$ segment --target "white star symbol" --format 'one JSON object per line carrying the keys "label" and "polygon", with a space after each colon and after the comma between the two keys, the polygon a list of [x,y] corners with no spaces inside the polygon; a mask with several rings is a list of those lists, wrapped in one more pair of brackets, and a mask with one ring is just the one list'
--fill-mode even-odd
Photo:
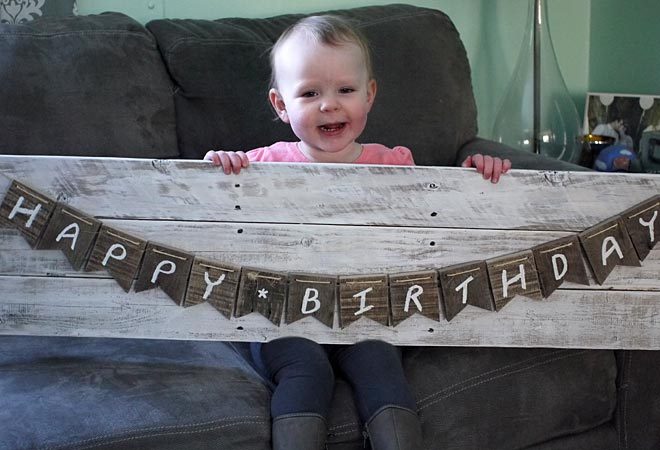
{"label": "white star symbol", "polygon": [[262,298],[267,299],[268,290],[267,290],[263,288],[258,291],[258,298]]}

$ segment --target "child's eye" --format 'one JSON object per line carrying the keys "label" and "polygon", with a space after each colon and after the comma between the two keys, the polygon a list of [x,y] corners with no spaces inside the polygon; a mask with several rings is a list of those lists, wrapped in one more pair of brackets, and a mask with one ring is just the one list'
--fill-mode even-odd
{"label": "child's eye", "polygon": [[344,94],[351,93],[355,91],[355,89],[348,87],[344,87],[339,90],[340,93]]}
{"label": "child's eye", "polygon": [[308,98],[315,97],[317,94],[317,92],[313,91],[306,91],[301,94],[301,97]]}

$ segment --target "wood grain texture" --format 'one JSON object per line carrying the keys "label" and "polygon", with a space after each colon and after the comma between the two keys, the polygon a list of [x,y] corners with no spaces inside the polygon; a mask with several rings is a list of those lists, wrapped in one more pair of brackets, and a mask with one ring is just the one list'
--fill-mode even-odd
{"label": "wood grain texture", "polygon": [[[120,232],[144,241],[161,243],[212,263],[258,268],[259,272],[285,275],[292,272],[345,277],[432,271],[472,261],[499,258],[581,232],[660,193],[660,176],[646,175],[512,171],[495,186],[480,179],[472,170],[452,168],[335,165],[255,164],[238,176],[225,176],[209,164],[197,161],[179,161],[0,156],[0,195],[4,195],[15,178],[61,203],[79,210]],[[404,345],[432,345],[660,349],[660,247],[651,248],[641,267],[616,266],[600,286],[589,273],[589,286],[566,281],[543,302],[516,296],[499,313],[468,304],[449,322],[416,315],[396,317],[397,327],[383,325],[390,314],[380,309],[375,321],[363,319],[343,328],[329,321],[326,310],[324,324],[309,316],[288,324],[282,321],[289,285],[264,287],[279,294],[275,303],[251,304],[251,313],[227,319],[233,304],[194,301],[187,308],[176,305],[161,289],[126,293],[105,270],[77,272],[59,250],[34,250],[13,226],[0,228],[0,334],[22,334],[262,341],[290,335],[304,336],[325,343],[348,343],[370,337]],[[207,286],[197,279],[198,295]],[[391,288],[391,279],[385,277],[384,290]],[[127,283],[137,275],[125,273]]]}

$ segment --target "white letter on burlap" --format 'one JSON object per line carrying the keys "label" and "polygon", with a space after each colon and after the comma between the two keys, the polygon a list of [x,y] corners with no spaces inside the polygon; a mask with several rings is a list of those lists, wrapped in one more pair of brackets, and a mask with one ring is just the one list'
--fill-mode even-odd
{"label": "white letter on burlap", "polygon": [[654,223],[657,218],[658,214],[658,211],[654,211],[654,213],[651,219],[647,222],[644,221],[640,216],[639,221],[641,225],[649,228],[650,242],[654,242],[655,238],[654,227]]}
{"label": "white letter on burlap", "polygon": [[[314,288],[306,288],[302,304],[301,310],[302,314],[311,314],[319,310],[322,305],[318,299],[319,291]],[[311,302],[314,305],[309,309],[308,309]]]}
{"label": "white letter on burlap", "polygon": [[409,312],[410,301],[412,300],[415,304],[419,312],[422,312],[422,306],[418,299],[418,298],[423,292],[423,288],[418,285],[413,285],[408,289],[404,306],[404,312]]}
{"label": "white letter on burlap", "polygon": [[[175,272],[177,267],[175,263],[171,261],[167,260],[162,260],[157,266],[152,275],[151,279],[151,283],[155,283],[160,273],[167,275]],[[166,270],[162,270],[165,265],[169,265],[171,267]]]}
{"label": "white letter on burlap", "polygon": [[204,301],[205,299],[206,301],[211,294],[214,287],[219,285],[223,282],[225,278],[225,274],[221,274],[221,276],[215,282],[211,281],[209,275],[207,271],[205,271],[204,275],[204,279],[206,284],[206,288],[203,297]]}
{"label": "white letter on burlap", "polygon": [[[552,261],[554,276],[557,281],[561,279],[566,275],[568,268],[568,262],[566,256],[560,253],[552,255]],[[561,260],[563,267],[560,273],[557,262],[559,260]]]}
{"label": "white letter on burlap", "polygon": [[[624,257],[621,249],[618,243],[614,237],[610,236],[603,240],[601,249],[602,253],[602,265],[607,267],[607,260],[610,255],[616,251],[617,255],[618,255],[619,259],[623,259]],[[611,247],[607,248],[607,243],[611,243]]]}
{"label": "white letter on burlap", "polygon": [[41,208],[42,204],[38,204],[34,209],[22,208],[21,206],[25,200],[23,196],[20,196],[16,204],[10,213],[8,217],[11,221],[16,215],[18,213],[29,215],[29,218],[26,223],[26,228],[30,228],[32,225]]}
{"label": "white letter on burlap", "polygon": [[[127,256],[127,251],[124,245],[118,243],[114,243],[108,250],[102,262],[102,266],[106,266],[110,258],[120,261],[125,259]],[[118,249],[121,250],[121,254],[115,254],[114,251]]]}
{"label": "white letter on burlap", "polygon": [[372,291],[373,289],[374,288],[370,287],[352,296],[355,297],[360,297],[360,309],[354,313],[355,316],[360,315],[374,308],[374,306],[372,305],[366,306],[366,294]]}
{"label": "white letter on burlap", "polygon": [[455,288],[456,293],[457,292],[462,289],[462,302],[463,304],[467,304],[468,296],[468,284],[475,279],[474,278],[473,276],[469,276],[469,277]]}
{"label": "white letter on burlap", "polygon": [[[60,242],[64,238],[68,238],[72,239],[71,246],[70,244],[70,249],[73,251],[75,248],[76,243],[80,232],[80,228],[78,224],[74,222],[63,229],[56,238],[56,242]],[[67,232],[72,229],[76,230],[71,234],[67,234]]]}
{"label": "white letter on burlap", "polygon": [[503,295],[504,298],[508,297],[508,287],[514,283],[520,281],[523,290],[526,290],[526,286],[525,271],[524,264],[520,264],[519,269],[520,273],[509,280],[507,277],[507,271],[505,270],[502,271],[502,275]]}

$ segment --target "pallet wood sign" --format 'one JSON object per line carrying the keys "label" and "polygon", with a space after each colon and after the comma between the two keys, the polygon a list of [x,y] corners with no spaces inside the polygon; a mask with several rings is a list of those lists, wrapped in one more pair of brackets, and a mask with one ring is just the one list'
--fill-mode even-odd
{"label": "pallet wood sign", "polygon": [[654,175],[524,171],[513,170],[493,186],[471,170],[454,168],[256,163],[239,175],[227,176],[206,161],[0,156],[0,334],[16,334],[264,341],[287,335],[305,336],[323,343],[349,343],[372,337],[403,345],[432,345],[660,349],[660,245],[660,177]]}

